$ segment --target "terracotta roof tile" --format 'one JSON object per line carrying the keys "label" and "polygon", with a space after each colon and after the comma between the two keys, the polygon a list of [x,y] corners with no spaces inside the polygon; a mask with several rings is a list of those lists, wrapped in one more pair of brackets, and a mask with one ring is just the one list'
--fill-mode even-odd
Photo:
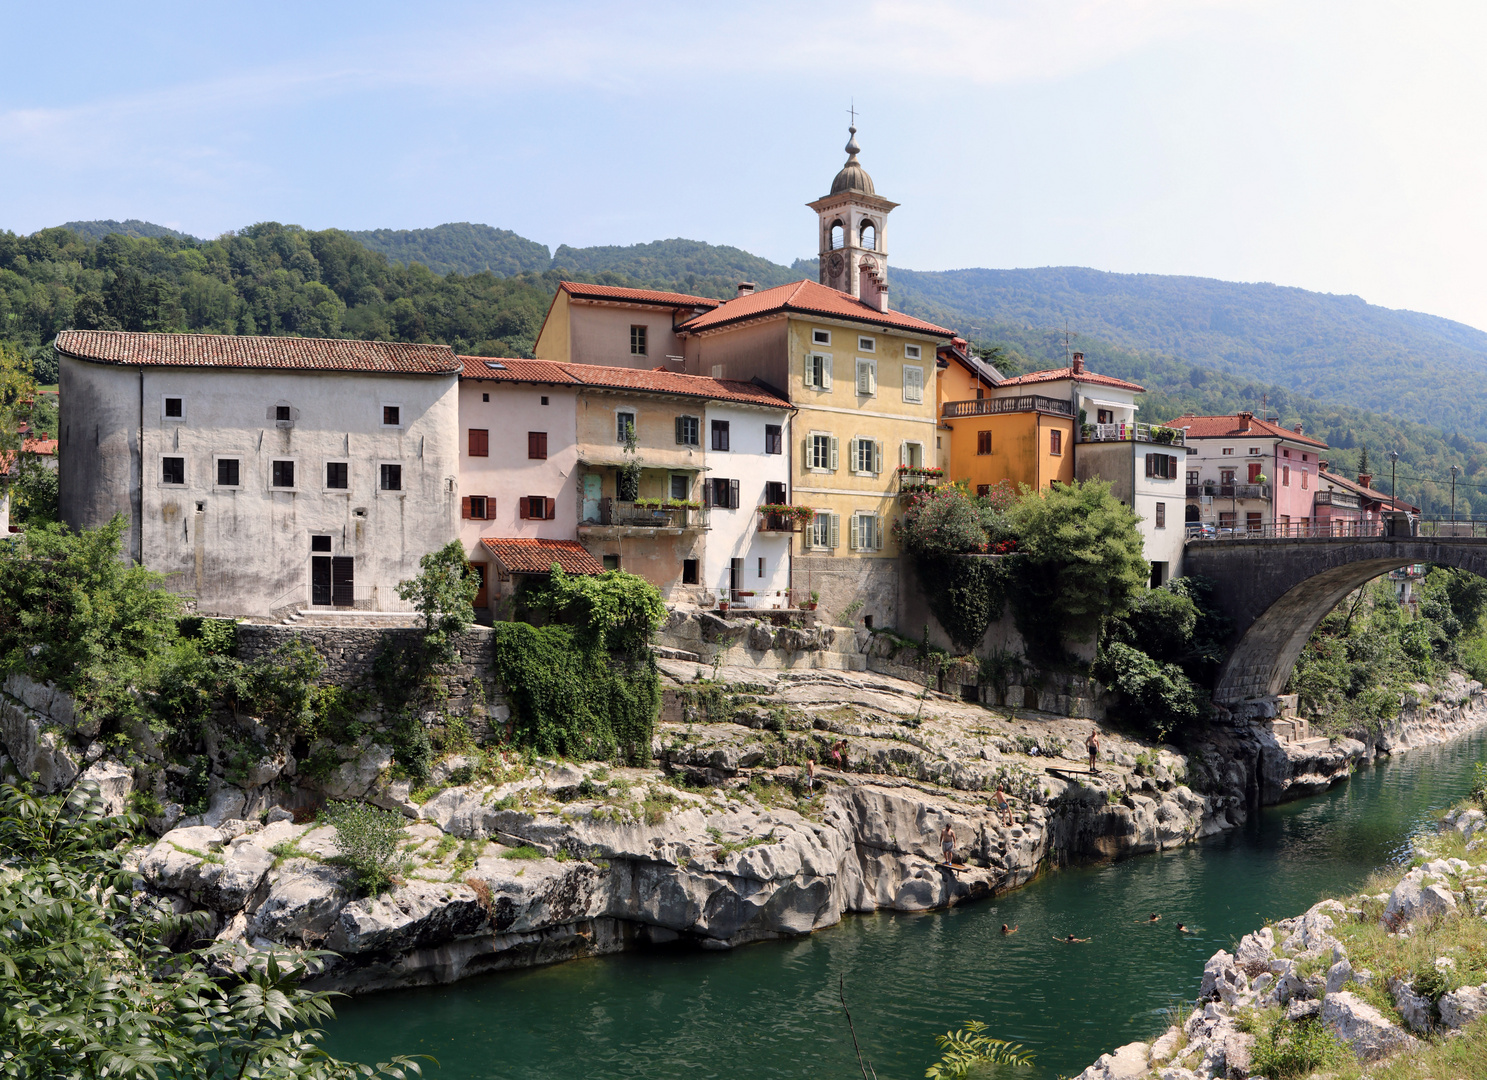
{"label": "terracotta roof tile", "polygon": [[1129,390],[1135,392],[1144,392],[1144,388],[1138,384],[1085,370],[1077,374],[1069,367],[1033,372],[1005,379],[998,385],[1003,386],[1029,385],[1062,380],[1068,380],[1095,385],[1107,386]]}
{"label": "terracotta roof tile", "polygon": [[59,334],[55,342],[56,351],[81,360],[126,365],[213,368],[231,368],[441,375],[458,374],[461,364],[451,348],[441,345],[377,342],[355,340],[234,335],[172,334],[69,330]]}
{"label": "terracotta roof tile", "polygon": [[482,544],[508,573],[547,574],[554,563],[558,563],[565,573],[590,575],[604,573],[603,565],[577,541],[522,538],[482,538]]}
{"label": "terracotta roof tile", "polygon": [[22,445],[22,451],[41,456],[50,456],[56,454],[58,445],[58,440],[54,438],[47,438],[43,439],[24,439]]}
{"label": "terracotta roof tile", "polygon": [[460,357],[464,364],[464,377],[472,379],[582,386],[597,388],[673,394],[687,397],[787,409],[794,408],[786,399],[751,382],[717,379],[658,370],[599,365],[588,365],[532,360]]}
{"label": "terracotta roof tile", "polygon": [[1240,417],[1236,414],[1216,416],[1199,416],[1185,415],[1169,422],[1164,426],[1186,428],[1188,438],[1240,438],[1249,436],[1282,438],[1291,441],[1309,444],[1327,450],[1327,443],[1256,417],[1251,417],[1249,431],[1242,430]]}
{"label": "terracotta roof tile", "polygon": [[676,307],[694,307],[716,308],[722,302],[716,299],[671,292],[561,281],[558,287],[573,297],[579,299],[606,300]]}
{"label": "terracotta roof tile", "polygon": [[711,311],[699,315],[682,324],[679,329],[691,332],[713,329],[739,321],[785,312],[841,318],[884,327],[911,331],[939,337],[952,338],[953,331],[895,311],[883,312],[847,294],[812,281],[801,281],[745,295],[724,302]]}

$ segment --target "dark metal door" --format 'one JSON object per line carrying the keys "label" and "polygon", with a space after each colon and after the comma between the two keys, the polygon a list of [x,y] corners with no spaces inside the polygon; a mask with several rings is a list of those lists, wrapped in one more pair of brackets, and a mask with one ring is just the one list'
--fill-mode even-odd
{"label": "dark metal door", "polygon": [[313,556],[312,561],[312,570],[311,599],[312,605],[330,605],[332,601],[332,558],[328,556]]}
{"label": "dark metal door", "polygon": [[332,602],[337,606],[352,606],[354,602],[354,557],[337,556],[331,559]]}

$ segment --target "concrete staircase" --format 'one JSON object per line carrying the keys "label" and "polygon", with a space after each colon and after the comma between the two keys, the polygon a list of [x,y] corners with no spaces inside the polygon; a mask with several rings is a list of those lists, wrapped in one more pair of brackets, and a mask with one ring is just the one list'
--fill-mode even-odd
{"label": "concrete staircase", "polygon": [[1312,736],[1309,729],[1309,721],[1297,714],[1298,695],[1280,695],[1279,700],[1281,714],[1267,721],[1269,729],[1279,742],[1289,750],[1311,753],[1324,751],[1330,748],[1332,740],[1325,736]]}

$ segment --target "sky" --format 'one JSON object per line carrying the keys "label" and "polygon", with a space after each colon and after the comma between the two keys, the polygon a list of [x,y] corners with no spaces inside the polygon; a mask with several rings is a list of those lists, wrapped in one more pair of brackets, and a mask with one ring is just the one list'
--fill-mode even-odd
{"label": "sky", "polygon": [[207,237],[269,219],[315,228],[414,228],[467,220],[506,228],[548,245],[632,244],[677,236],[736,246],[783,263],[814,254],[816,223],[805,203],[824,194],[843,159],[849,105],[856,103],[862,160],[881,195],[899,202],[886,232],[890,266],[927,270],[1065,265],[1294,285],[1487,326],[1481,252],[1487,239],[1487,83],[1479,72],[1487,9],[1480,1],[1268,0],[862,0],[856,3],[464,3],[453,0],[225,4],[0,2],[0,227],[23,233],[74,219],[141,218]]}

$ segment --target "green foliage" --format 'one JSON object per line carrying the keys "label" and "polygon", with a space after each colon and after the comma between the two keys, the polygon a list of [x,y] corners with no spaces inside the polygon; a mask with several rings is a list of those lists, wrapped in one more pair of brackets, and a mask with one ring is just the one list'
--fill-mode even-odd
{"label": "green foliage", "polygon": [[1468,796],[1482,808],[1487,810],[1487,762],[1476,762],[1473,768],[1473,781]]}
{"label": "green foliage", "polygon": [[528,606],[574,627],[576,638],[582,648],[624,654],[635,654],[645,650],[650,637],[666,615],[665,603],[657,589],[642,578],[620,571],[609,571],[599,575],[567,575],[554,563],[548,582],[543,586],[529,591],[524,599]]}
{"label": "green foliage", "polygon": [[[0,784],[0,861],[6,865],[7,882],[0,892],[0,1075],[30,1078],[116,1077],[125,1080],[183,1077],[218,1080],[251,1076],[266,1080],[344,1080],[369,1076],[404,1077],[421,1073],[418,1063],[402,1058],[372,1068],[336,1061],[320,1050],[321,1024],[333,1018],[329,994],[304,991],[297,983],[320,963],[318,955],[236,953],[220,945],[171,949],[170,941],[199,939],[208,929],[196,915],[174,916],[169,907],[137,896],[122,861],[122,841],[137,824],[129,818],[106,818],[96,788],[81,785],[66,794],[39,799]],[[220,977],[235,965],[240,977]]]}
{"label": "green foliage", "polygon": [[1030,1067],[1035,1056],[1020,1045],[986,1036],[987,1024],[977,1021],[966,1021],[961,1029],[936,1036],[936,1042],[943,1056],[926,1070],[925,1077],[929,1080],[961,1080],[975,1070],[998,1065],[1018,1067]]}
{"label": "green foliage", "polygon": [[491,273],[505,277],[526,273],[542,273],[548,269],[551,259],[547,246],[526,239],[510,231],[473,223],[450,223],[427,229],[351,231],[348,235],[369,249],[386,256],[390,261],[405,264],[420,263],[437,275]]}
{"label": "green foliage", "polygon": [[1283,1015],[1277,1015],[1269,1027],[1259,1033],[1253,1049],[1250,1069],[1253,1074],[1284,1080],[1308,1076],[1317,1069],[1338,1069],[1353,1059],[1350,1049],[1336,1038],[1324,1025],[1314,1019],[1297,1022],[1287,1021]]}
{"label": "green foliage", "polygon": [[59,470],[50,467],[30,455],[23,455],[16,477],[11,485],[11,524],[31,527],[57,523],[59,519]]}
{"label": "green foliage", "polygon": [[420,573],[416,578],[403,581],[397,586],[398,597],[414,603],[423,621],[426,645],[435,659],[444,663],[454,657],[454,638],[475,621],[473,602],[478,589],[478,579],[468,568],[463,545],[459,540],[452,540],[441,549],[425,554],[420,560]]}
{"label": "green foliage", "polygon": [[340,860],[352,871],[359,887],[374,897],[387,887],[399,865],[399,846],[404,836],[405,821],[401,814],[360,802],[339,802],[330,804],[324,816],[334,830]]}
{"label": "green foliage", "polygon": [[957,556],[938,560],[917,560],[920,582],[931,610],[954,644],[963,653],[971,653],[979,646],[990,624],[1002,615],[1009,569],[1004,559],[977,558]]}
{"label": "green foliage", "polygon": [[1095,670],[1097,677],[1119,696],[1118,718],[1141,729],[1157,741],[1164,741],[1174,728],[1195,722],[1202,713],[1202,697],[1181,667],[1175,664],[1159,662],[1145,652],[1119,641],[1112,641],[1102,648]]}

